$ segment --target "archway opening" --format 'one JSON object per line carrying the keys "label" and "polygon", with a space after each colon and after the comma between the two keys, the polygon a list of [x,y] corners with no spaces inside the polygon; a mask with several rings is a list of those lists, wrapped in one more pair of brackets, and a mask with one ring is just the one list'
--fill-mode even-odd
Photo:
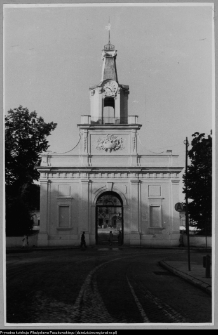
{"label": "archway opening", "polygon": [[103,123],[106,124],[111,124],[115,123],[115,107],[114,98],[110,97],[105,97],[104,101],[103,112]]}
{"label": "archway opening", "polygon": [[111,191],[107,191],[99,196],[96,202],[96,244],[101,245],[109,245],[118,246],[123,244],[123,203],[121,197],[116,193]]}

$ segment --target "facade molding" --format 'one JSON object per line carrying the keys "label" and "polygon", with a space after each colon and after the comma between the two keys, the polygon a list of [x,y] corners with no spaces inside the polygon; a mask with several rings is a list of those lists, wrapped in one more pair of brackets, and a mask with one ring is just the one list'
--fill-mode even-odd
{"label": "facade molding", "polygon": [[[176,177],[174,172],[171,173],[167,172],[156,173],[150,172],[151,173],[146,172],[142,173],[136,172],[127,171],[129,172],[119,172],[118,169],[114,169],[114,171],[109,171],[105,172],[102,168],[101,172],[98,171],[94,172],[93,171],[87,172],[70,172],[65,170],[65,172],[55,172],[51,171],[47,172],[44,172],[40,178],[41,182],[52,182],[53,179],[57,179],[78,178],[86,178],[90,180],[93,178],[105,178],[109,177],[118,178],[124,178],[135,177],[141,179],[161,179],[163,178],[168,179],[172,179],[171,182],[177,184],[175,183],[179,183],[179,177],[179,173],[176,173]],[[175,180],[175,178],[178,178],[178,180]]]}

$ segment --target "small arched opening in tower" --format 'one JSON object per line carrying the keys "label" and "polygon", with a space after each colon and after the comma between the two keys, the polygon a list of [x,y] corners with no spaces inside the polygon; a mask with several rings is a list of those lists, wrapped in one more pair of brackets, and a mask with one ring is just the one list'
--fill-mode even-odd
{"label": "small arched opening in tower", "polygon": [[106,124],[114,124],[115,122],[115,102],[113,97],[105,97],[104,101],[103,110],[103,123]]}

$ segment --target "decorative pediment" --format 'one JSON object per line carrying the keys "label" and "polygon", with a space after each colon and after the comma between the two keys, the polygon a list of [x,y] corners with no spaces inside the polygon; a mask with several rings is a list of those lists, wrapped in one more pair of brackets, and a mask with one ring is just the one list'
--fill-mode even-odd
{"label": "decorative pediment", "polygon": [[120,149],[120,150],[124,149],[123,143],[123,139],[120,137],[113,135],[109,135],[109,134],[104,138],[99,138],[98,140],[98,144],[96,148],[96,149],[101,150],[103,150],[107,152],[116,151]]}

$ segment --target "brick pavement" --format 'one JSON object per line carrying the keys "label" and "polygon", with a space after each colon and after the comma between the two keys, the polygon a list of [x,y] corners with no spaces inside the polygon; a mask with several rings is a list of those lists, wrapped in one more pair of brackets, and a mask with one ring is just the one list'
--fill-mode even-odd
{"label": "brick pavement", "polygon": [[[96,272],[107,264],[116,261],[119,257],[112,260],[103,262],[102,264],[97,264],[86,271],[87,274],[82,281],[83,283],[75,297],[74,304],[69,303],[67,299],[60,300],[57,294],[46,296],[37,286],[39,280],[44,280],[35,274],[35,288],[29,283],[31,297],[29,306],[32,306],[31,315],[31,319],[26,319],[26,322],[31,322],[32,319],[36,323],[45,323],[52,318],[57,323],[62,323],[64,318],[64,323],[126,323],[127,321],[125,317],[122,313],[115,318],[109,313],[98,290],[96,278]],[[207,285],[207,289],[211,288],[211,278],[205,278],[205,270],[202,264],[203,254],[196,251],[192,251],[191,256],[191,274],[187,273],[188,269],[187,263],[184,259],[186,258],[186,254],[182,254],[179,260],[175,260],[172,256],[165,260],[161,260],[162,266],[180,276],[183,275],[183,279],[187,280],[188,276],[192,278],[192,282],[196,284],[197,279]],[[169,322],[180,323],[188,322],[188,318],[180,314],[170,306],[165,303],[152,294],[145,286],[141,285],[140,292],[143,292],[144,301],[146,300],[149,307],[149,312],[154,317],[156,308],[159,312],[158,318]],[[145,315],[140,300],[140,294],[136,292],[139,288],[138,283],[134,283],[133,279],[126,278],[136,304],[141,315],[142,322],[149,322],[149,316]],[[93,248],[81,253],[85,258],[79,260],[78,266],[87,261],[91,253],[88,251],[94,251]],[[107,254],[109,250],[116,253],[113,255],[118,255],[119,248],[107,248],[106,247],[96,249]],[[46,272],[46,257],[45,264],[40,266],[44,267],[47,278],[50,276],[50,282],[53,283],[53,276],[58,274],[52,273],[50,274]],[[19,263],[28,266],[28,261],[24,257]],[[19,268],[15,271],[17,277],[22,276]],[[68,269],[69,258],[61,271],[63,272],[65,268]],[[36,252],[34,258],[31,262],[34,264],[34,259],[38,260]],[[22,308],[22,293],[21,295],[20,308]],[[72,268],[75,272],[75,260]],[[16,265],[14,259],[11,264]],[[32,268],[28,267],[28,271]],[[37,305],[37,309],[33,307]],[[12,276],[9,272],[9,277]],[[70,277],[69,282],[68,287],[70,284]]]}

